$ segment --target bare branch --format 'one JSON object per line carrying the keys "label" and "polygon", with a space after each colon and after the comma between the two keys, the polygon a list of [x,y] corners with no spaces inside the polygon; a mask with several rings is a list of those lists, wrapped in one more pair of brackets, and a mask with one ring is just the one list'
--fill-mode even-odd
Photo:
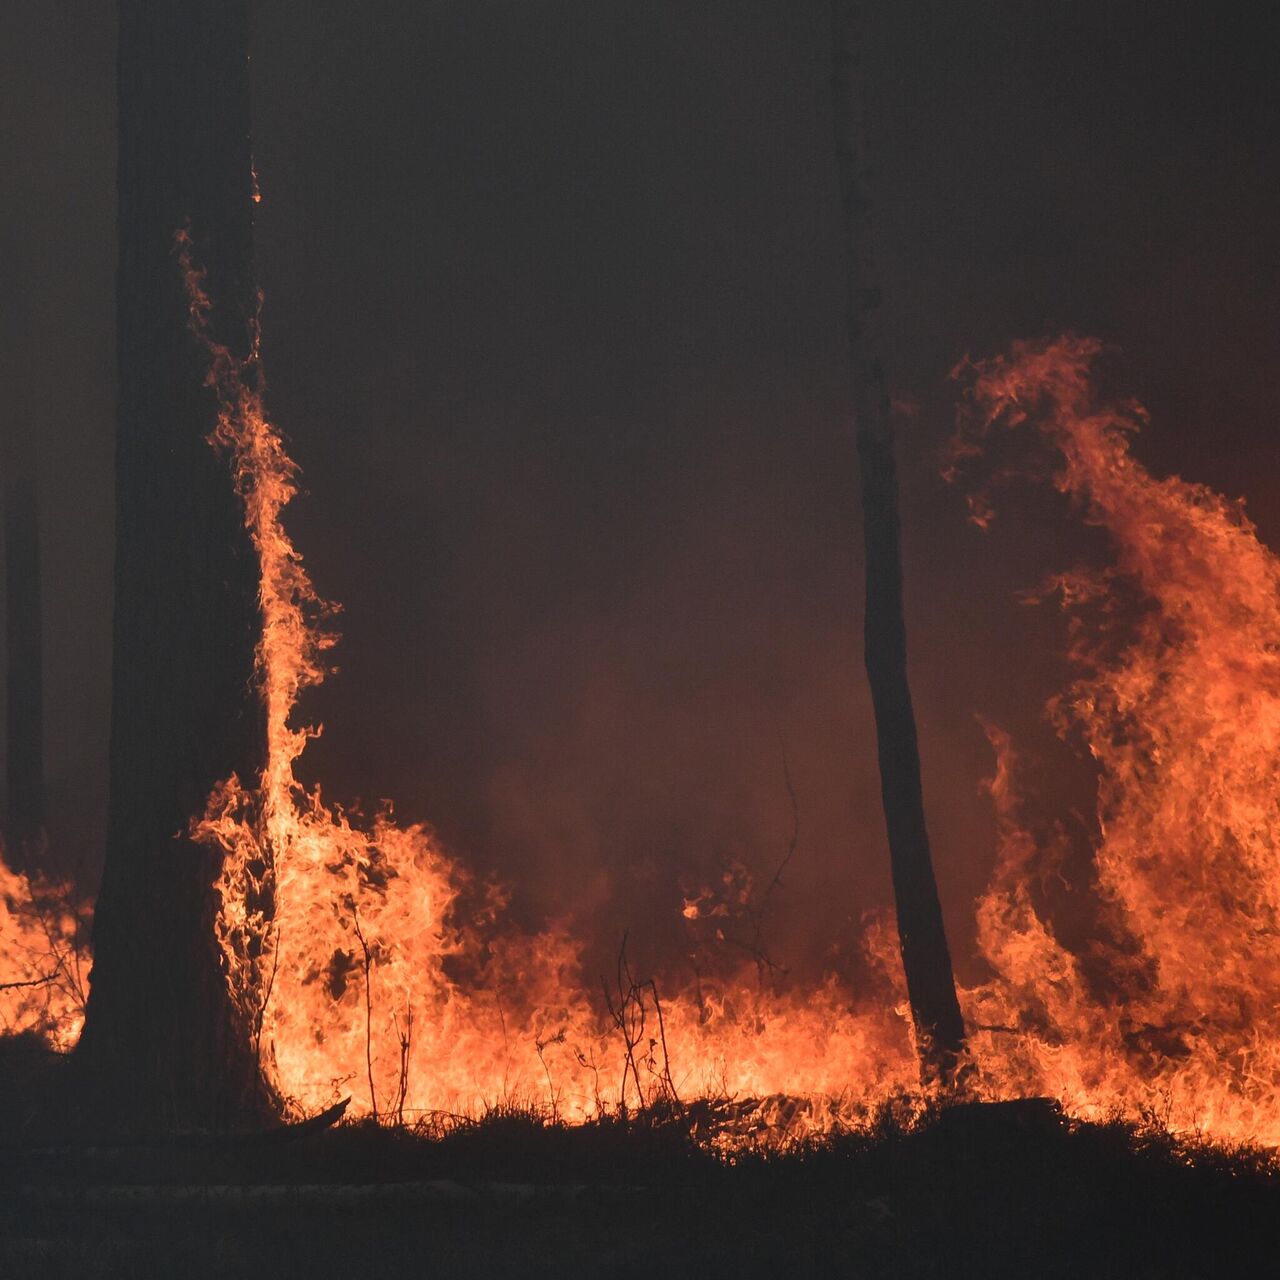
{"label": "bare branch", "polygon": [[372,953],[361,928],[358,916],[358,911],[353,898],[352,903],[352,913],[354,929],[362,949],[365,985],[366,1023],[366,1062],[372,1114],[375,1123],[379,1120],[372,1064],[371,1028],[372,1018],[371,976],[372,962]]}
{"label": "bare branch", "polygon": [[59,971],[55,970],[54,972],[36,979],[0,983],[0,991],[33,988],[47,985],[56,980]]}

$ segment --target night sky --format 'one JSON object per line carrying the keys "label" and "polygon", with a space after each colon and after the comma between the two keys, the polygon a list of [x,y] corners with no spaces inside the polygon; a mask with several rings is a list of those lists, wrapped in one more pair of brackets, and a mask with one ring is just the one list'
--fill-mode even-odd
{"label": "night sky", "polygon": [[[826,0],[390,0],[375,4],[271,0],[254,17],[255,142],[269,402],[306,479],[289,521],[321,592],[344,603],[338,675],[304,707],[326,730],[303,767],[332,797],[431,822],[460,861],[512,883],[520,916],[572,916],[603,955],[625,925],[651,957],[683,945],[679,901],[737,859],[767,882],[790,836],[784,743],[802,826],[770,935],[783,961],[810,968],[889,895],[870,710],[861,669],[860,536],[842,319],[843,265],[831,138]],[[1039,761],[1046,809],[1071,799],[1081,780],[1039,717],[1044,698],[1063,682],[1061,618],[1017,604],[1014,593],[1099,547],[1044,489],[1010,495],[991,534],[965,525],[963,495],[941,482],[939,451],[953,423],[955,360],[1069,327],[1112,343],[1107,375],[1153,410],[1139,456],[1247,500],[1265,538],[1280,546],[1280,473],[1273,442],[1280,332],[1280,122],[1273,50],[1240,6],[894,0],[866,6],[869,117],[893,385],[899,400],[909,627],[930,821],[950,933],[963,959],[994,846],[988,804],[977,786],[991,762],[976,712],[1012,730]],[[40,473],[46,580],[47,763],[55,862],[95,880],[105,808],[112,537],[114,186],[114,6],[97,0],[0,5],[0,367],[6,447],[33,445]]]}

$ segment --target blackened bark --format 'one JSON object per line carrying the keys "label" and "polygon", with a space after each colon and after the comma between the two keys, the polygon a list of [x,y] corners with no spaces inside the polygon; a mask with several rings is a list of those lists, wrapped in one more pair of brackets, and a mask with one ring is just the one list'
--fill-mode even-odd
{"label": "blackened bark", "polygon": [[12,869],[28,872],[38,869],[45,844],[43,753],[43,695],[40,557],[37,493],[31,469],[18,465],[6,479],[4,521],[7,655],[6,772],[7,808],[5,857]]}
{"label": "blackened bark", "polygon": [[845,219],[849,302],[847,319],[863,511],[866,589],[864,630],[865,662],[874,707],[883,805],[889,842],[901,953],[925,1079],[951,1080],[965,1039],[925,823],[917,733],[908,680],[894,432],[881,345],[880,324],[881,293],[875,283],[861,103],[855,91],[859,46],[854,37],[851,0],[833,0],[833,105],[840,184]]}
{"label": "blackened bark", "polygon": [[189,223],[195,260],[207,270],[211,336],[242,356],[248,351],[254,305],[247,0],[118,0],[119,204],[116,574],[108,845],[94,928],[94,961],[86,1025],[78,1055],[84,1079],[114,1091],[113,1108],[133,1124],[221,1129],[259,1120],[269,1104],[247,1035],[227,996],[213,935],[215,857],[185,834],[216,783],[232,774],[256,780],[265,755],[265,710],[254,680],[254,652],[260,633],[259,568],[227,462],[207,443],[217,415],[214,395],[204,384],[208,356],[187,329],[188,305],[174,250],[175,232]]}

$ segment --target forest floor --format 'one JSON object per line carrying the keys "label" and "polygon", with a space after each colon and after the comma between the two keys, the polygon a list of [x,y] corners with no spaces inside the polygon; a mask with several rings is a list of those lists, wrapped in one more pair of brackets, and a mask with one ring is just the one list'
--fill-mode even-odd
{"label": "forest floor", "polygon": [[500,1111],[431,1136],[363,1123],[287,1138],[190,1138],[91,1146],[0,1139],[0,1277],[560,1277],[839,1277],[1127,1280],[1275,1275],[1280,1254],[1280,1166],[1271,1154],[1190,1145],[1124,1125],[1072,1123],[1042,1103],[955,1107],[914,1128],[886,1118],[869,1132],[843,1134],[783,1151],[746,1150],[729,1159],[706,1148],[678,1117],[617,1119],[570,1127],[526,1111]]}

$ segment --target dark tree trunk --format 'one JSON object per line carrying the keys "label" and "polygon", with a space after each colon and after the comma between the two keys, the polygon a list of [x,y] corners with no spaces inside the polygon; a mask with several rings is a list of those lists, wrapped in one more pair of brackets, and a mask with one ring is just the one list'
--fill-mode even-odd
{"label": "dark tree trunk", "polygon": [[269,1106],[247,1035],[228,998],[213,935],[215,856],[185,834],[217,782],[233,773],[256,780],[265,755],[265,712],[254,678],[254,651],[260,633],[259,568],[227,462],[207,443],[217,415],[214,394],[204,386],[208,357],[187,329],[188,306],[174,251],[175,232],[189,222],[196,262],[206,268],[212,337],[244,356],[254,307],[247,0],[119,0],[119,202],[116,576],[108,845],[95,917],[92,986],[78,1060],[85,1081],[114,1093],[113,1106],[131,1124],[222,1129],[255,1121]]}
{"label": "dark tree trunk", "polygon": [[6,482],[4,524],[7,654],[7,798],[6,857],[12,869],[29,872],[38,868],[46,842],[45,829],[43,759],[42,633],[38,512],[36,485],[30,468],[16,465]]}
{"label": "dark tree trunk", "polygon": [[863,510],[866,589],[864,634],[865,662],[875,713],[882,797],[890,850],[899,935],[908,992],[925,1078],[951,1080],[965,1039],[925,824],[917,734],[908,681],[894,433],[880,339],[881,294],[875,283],[861,102],[856,91],[858,46],[854,39],[851,0],[833,0],[833,105],[839,173],[846,228],[848,288],[848,330]]}

